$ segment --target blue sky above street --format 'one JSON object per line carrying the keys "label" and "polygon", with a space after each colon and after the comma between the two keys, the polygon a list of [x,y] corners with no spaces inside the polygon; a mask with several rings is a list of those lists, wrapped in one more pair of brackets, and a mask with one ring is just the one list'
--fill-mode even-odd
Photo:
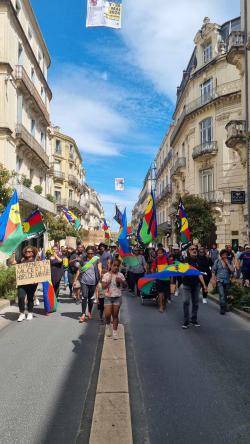
{"label": "blue sky above street", "polygon": [[[138,196],[143,180],[169,125],[174,106],[176,87],[180,82],[182,70],[185,69],[193,48],[193,38],[200,27],[205,16],[218,23],[222,23],[240,14],[240,0],[211,0],[207,2],[200,0],[178,0],[174,3],[167,0],[123,0],[123,29],[85,28],[87,0],[31,0],[32,4],[52,58],[49,78],[53,93],[51,108],[52,122],[75,139],[83,156],[85,167],[87,171],[87,182],[100,193],[107,218],[111,222],[114,211],[114,203],[118,203],[122,208],[126,206],[130,212]],[[125,192],[114,192],[114,177],[125,177]]]}

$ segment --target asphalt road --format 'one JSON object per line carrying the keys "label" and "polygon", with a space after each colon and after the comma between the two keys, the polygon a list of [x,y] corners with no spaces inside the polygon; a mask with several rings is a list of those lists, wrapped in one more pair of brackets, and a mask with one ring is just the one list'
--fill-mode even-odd
{"label": "asphalt road", "polygon": [[140,301],[129,294],[124,300],[122,317],[125,324],[132,417],[134,443],[169,444],[232,444],[250,443],[250,324],[238,318],[233,314],[228,314],[224,317],[219,314],[217,306],[211,302],[207,305],[201,305],[199,319],[202,328],[191,328],[187,331],[181,329],[182,319],[182,307],[180,298],[175,298],[174,303],[168,306],[168,312],[161,315],[153,305],[141,306]]}
{"label": "asphalt road", "polygon": [[69,444],[77,442],[87,443],[90,429],[102,346],[103,328],[97,319],[83,325],[78,323],[79,307],[65,299],[60,305],[58,312],[48,317],[43,316],[42,308],[35,309],[35,318],[32,322],[25,321],[19,325],[16,321],[18,315],[12,311],[6,312],[5,316],[13,321],[0,332],[0,444],[29,444],[52,443]]}

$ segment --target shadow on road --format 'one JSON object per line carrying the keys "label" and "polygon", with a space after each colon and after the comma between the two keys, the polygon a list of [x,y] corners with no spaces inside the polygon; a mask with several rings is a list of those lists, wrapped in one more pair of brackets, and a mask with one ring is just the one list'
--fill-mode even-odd
{"label": "shadow on road", "polygon": [[17,321],[18,317],[19,317],[19,313],[17,312],[6,312],[2,314],[1,313],[0,317],[7,320],[12,321]]}
{"label": "shadow on road", "polygon": [[[65,444],[80,442],[85,443],[89,442],[92,418],[98,377],[102,350],[104,333],[104,327],[94,321],[91,321],[84,332],[78,339],[73,341],[73,346],[72,353],[74,353],[71,366],[68,371],[67,376],[61,388],[60,396],[55,400],[54,407],[54,411],[49,415],[47,427],[43,434],[36,440],[36,444]],[[75,313],[64,313],[61,315],[72,317]]]}

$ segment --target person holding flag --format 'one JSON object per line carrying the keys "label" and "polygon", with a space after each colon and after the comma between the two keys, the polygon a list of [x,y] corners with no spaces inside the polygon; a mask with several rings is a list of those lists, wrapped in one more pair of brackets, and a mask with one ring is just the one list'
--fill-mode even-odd
{"label": "person holding flag", "polygon": [[[187,330],[190,325],[190,312],[189,314],[190,306],[190,302],[192,302],[192,307],[191,324],[195,327],[200,327],[200,324],[198,322],[197,317],[199,305],[199,300],[200,288],[202,285],[203,292],[205,293],[209,292],[205,283],[202,275],[197,276],[184,276],[182,280],[183,282],[182,290],[183,298],[183,304],[184,320],[182,328]],[[188,249],[188,254],[186,262],[193,267],[199,271],[198,251],[196,245],[191,245]]]}

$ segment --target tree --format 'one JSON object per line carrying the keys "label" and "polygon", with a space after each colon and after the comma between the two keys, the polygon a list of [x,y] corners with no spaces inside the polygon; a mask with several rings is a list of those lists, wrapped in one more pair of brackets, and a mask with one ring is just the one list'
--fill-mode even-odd
{"label": "tree", "polygon": [[[211,245],[211,243],[215,242],[216,236],[216,227],[214,219],[212,212],[212,208],[211,204],[202,198],[197,196],[191,195],[183,196],[182,199],[186,212],[192,239],[198,239],[202,245]],[[176,225],[176,232],[179,240],[179,231]],[[177,212],[179,200],[175,204]]]}
{"label": "tree", "polygon": [[49,235],[49,239],[50,241],[55,240],[53,241],[58,242],[63,239],[64,239],[68,236],[79,237],[79,234],[77,230],[70,224],[65,220],[64,216],[61,215],[57,217],[53,217],[53,216],[48,215],[45,217],[45,221],[47,225],[47,230]]}
{"label": "tree", "polygon": [[0,165],[0,213],[4,210],[8,203],[10,199],[13,192],[12,188],[8,186],[9,182],[9,181],[12,176],[12,175],[6,168],[5,169],[1,163]]}

